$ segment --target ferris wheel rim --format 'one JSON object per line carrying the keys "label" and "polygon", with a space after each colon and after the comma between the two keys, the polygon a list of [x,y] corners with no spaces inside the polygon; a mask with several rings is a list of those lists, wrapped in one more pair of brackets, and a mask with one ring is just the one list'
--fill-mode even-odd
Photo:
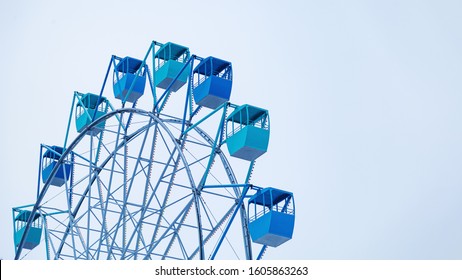
{"label": "ferris wheel rim", "polygon": [[[178,143],[168,127],[164,123],[162,119],[161,119],[151,112],[146,111],[138,108],[121,108],[107,113],[94,121],[81,131],[64,151],[44,184],[30,213],[36,213],[40,207],[43,199],[49,188],[53,177],[54,177],[66,158],[82,140],[87,134],[92,129],[101,123],[118,114],[131,113],[137,114],[148,117],[161,126],[168,134],[175,146],[181,159],[184,164],[191,185],[191,189],[196,189],[195,183],[192,177],[191,171],[187,163],[189,163],[184,156]],[[26,224],[25,230],[15,254],[15,259],[19,259],[25,242],[25,239],[32,223],[32,219],[29,219]],[[144,129],[140,129],[131,134],[130,140],[136,137]],[[193,196],[197,196],[197,192],[193,191]],[[79,200],[83,202],[83,197]],[[78,211],[72,215],[75,216]],[[78,210],[80,205],[75,209]],[[126,143],[130,141],[124,140]],[[110,159],[111,155],[107,157]],[[30,217],[32,218],[33,214]]]}
{"label": "ferris wheel rim", "polygon": [[[115,110],[97,119],[77,135],[77,136],[65,150],[59,160],[55,168],[58,169],[68,155],[74,152],[74,150],[84,137],[89,130],[108,119],[118,114],[131,113],[149,117],[149,119],[155,122],[151,125],[158,124],[169,134],[170,139],[177,149],[187,171],[192,190],[197,189],[197,187],[192,177],[188,162],[184,155],[179,142],[173,135],[166,123],[180,123],[181,119],[163,119],[150,112],[141,109],[133,108],[123,108],[121,109]],[[99,168],[104,167],[117,150],[123,147],[124,144],[128,143],[146,130],[146,125],[134,132],[121,143],[118,148],[113,151],[98,167]],[[33,210],[35,212],[39,210],[42,206],[42,201],[50,185],[50,181],[54,174],[52,173],[45,183],[35,204]],[[230,180],[237,182],[237,180],[233,172],[231,166],[222,152],[217,153],[225,166],[231,170],[231,174],[227,174]],[[85,199],[83,195],[71,215],[75,218],[78,213],[81,205]],[[64,242],[67,237],[64,237],[54,258],[59,258]],[[194,129],[200,132],[210,138],[205,131],[198,127]],[[66,228],[66,236],[69,234],[70,224],[68,224]],[[200,196],[200,193],[193,191],[193,196]],[[20,251],[18,246],[18,251],[16,258],[20,258]],[[92,181],[93,182],[98,175],[94,175]],[[202,230],[202,227],[198,225],[198,230]],[[204,238],[200,238],[200,242],[204,242]],[[197,215],[200,210],[196,210]],[[200,258],[205,258],[202,254]],[[244,230],[248,231],[247,226]],[[202,135],[207,142],[208,140]],[[199,246],[203,247],[204,243]],[[93,184],[92,182],[88,188]],[[198,220],[200,219],[198,214]]]}

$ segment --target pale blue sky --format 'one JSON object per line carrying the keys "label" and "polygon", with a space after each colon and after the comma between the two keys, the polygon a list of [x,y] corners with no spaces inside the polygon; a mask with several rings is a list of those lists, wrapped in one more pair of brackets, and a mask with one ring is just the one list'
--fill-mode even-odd
{"label": "pale blue sky", "polygon": [[462,259],[462,32],[461,1],[327,1],[156,1],[108,1],[104,4],[93,1],[4,1],[0,2],[1,76],[3,104],[0,114],[3,130],[0,144],[4,148],[1,163],[0,229],[0,258],[13,258],[11,207],[34,202],[40,143],[61,143],[64,136],[73,90],[98,92],[111,54],[142,57],[152,40],[176,42],[190,47],[191,51],[203,56],[212,55],[232,61],[234,69],[233,103],[248,103],[269,109],[272,123],[269,152],[258,161],[253,183],[289,189],[294,192],[297,206],[296,227],[293,240],[265,255],[272,259]]}

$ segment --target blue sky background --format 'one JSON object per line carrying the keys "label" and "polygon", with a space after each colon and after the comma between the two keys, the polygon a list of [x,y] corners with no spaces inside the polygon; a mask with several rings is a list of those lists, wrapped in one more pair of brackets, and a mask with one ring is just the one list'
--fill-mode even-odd
{"label": "blue sky background", "polygon": [[213,55],[231,61],[234,67],[233,102],[237,104],[248,103],[269,109],[271,116],[271,136],[269,152],[259,159],[253,180],[255,184],[280,187],[294,192],[297,206],[296,227],[293,240],[266,254],[268,259],[462,259],[462,31],[462,1],[250,1],[128,1],[18,1],[0,1],[0,50],[2,54],[0,71],[2,104],[0,112],[2,123],[0,174],[2,179],[0,201],[0,258],[13,258],[11,207],[34,202],[40,143],[62,143],[74,89],[84,92],[99,90],[111,55],[143,57],[151,40],[176,42],[190,47],[191,52],[203,56]]}

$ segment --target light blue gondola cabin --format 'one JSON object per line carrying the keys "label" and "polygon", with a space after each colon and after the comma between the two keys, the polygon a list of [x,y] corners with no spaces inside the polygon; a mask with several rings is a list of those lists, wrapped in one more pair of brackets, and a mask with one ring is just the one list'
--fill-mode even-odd
{"label": "light blue gondola cabin", "polygon": [[[38,212],[33,217],[31,226],[28,233],[25,239],[25,244],[24,242],[23,248],[31,250],[38,246],[40,243],[42,232],[43,225],[41,216]],[[31,211],[18,209],[13,208],[14,237],[15,247],[18,247],[24,234],[26,224],[31,214]]]}
{"label": "light blue gondola cabin", "polygon": [[[191,70],[190,65],[186,66],[184,70],[180,73],[184,66],[188,62],[190,55],[189,48],[169,42],[161,46],[154,56],[155,69],[154,74],[155,86],[163,89],[167,89],[173,81],[173,83],[169,90],[176,92],[186,83]],[[178,79],[174,79],[178,76]]]}
{"label": "light blue gondola cabin", "polygon": [[[45,152],[42,157],[42,180],[44,184],[47,181],[52,171],[57,164],[60,158],[64,151],[63,147],[54,146],[50,146]],[[68,162],[67,160],[64,160],[54,177],[51,178],[50,184],[54,186],[60,187],[66,183],[69,179],[71,175],[73,167],[73,164]]]}
{"label": "light blue gondola cabin", "polygon": [[[78,132],[81,132],[89,125],[95,120],[106,114],[108,107],[108,102],[106,98],[90,93],[79,95],[78,100],[76,107],[76,115],[75,113],[76,121],[76,127]],[[102,131],[105,127],[105,120],[86,132],[89,135],[96,135]]]}
{"label": "light blue gondola cabin", "polygon": [[119,61],[114,70],[114,75],[113,86],[115,98],[119,99],[123,102],[127,101],[133,103],[137,101],[144,93],[146,82],[146,69],[142,66],[142,62],[141,60],[130,57],[127,56]]}
{"label": "light blue gondola cabin", "polygon": [[196,66],[193,72],[193,80],[194,78],[193,91],[194,99],[197,104],[208,108],[215,109],[224,103],[230,100],[232,84],[232,67],[231,63],[214,57],[207,57]]}
{"label": "light blue gondola cabin", "polygon": [[249,213],[249,229],[253,242],[272,247],[277,247],[291,239],[293,234],[295,218],[295,210],[293,198],[293,193],[274,188],[266,188],[259,191],[249,199],[248,205]]}
{"label": "light blue gondola cabin", "polygon": [[246,104],[238,107],[231,113],[227,119],[227,137],[226,141],[230,155],[234,157],[240,158],[245,160],[252,161],[263,155],[267,151],[269,142],[269,116],[267,110]]}

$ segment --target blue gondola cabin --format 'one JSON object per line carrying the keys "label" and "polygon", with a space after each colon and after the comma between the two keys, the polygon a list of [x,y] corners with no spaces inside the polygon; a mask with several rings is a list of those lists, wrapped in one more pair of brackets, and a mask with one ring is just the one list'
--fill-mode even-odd
{"label": "blue gondola cabin", "polygon": [[282,244],[291,239],[293,234],[295,218],[295,209],[293,199],[293,193],[273,188],[266,188],[259,191],[249,199],[248,205],[249,215],[249,229],[253,242],[272,247],[277,247]]}
{"label": "blue gondola cabin", "polygon": [[[32,222],[24,243],[23,248],[31,250],[38,246],[40,242],[42,234],[42,226],[43,228],[42,218],[39,213],[35,213],[32,219]],[[15,247],[18,247],[24,234],[26,225],[28,220],[31,215],[31,211],[13,208],[14,239]]]}
{"label": "blue gondola cabin", "polygon": [[142,66],[142,61],[131,57],[126,57],[121,59],[115,67],[114,74],[113,86],[115,98],[119,99],[123,102],[127,101],[133,103],[137,101],[144,93],[146,82],[146,68]]}
{"label": "blue gondola cabin", "polygon": [[240,158],[245,160],[252,161],[263,155],[267,151],[269,142],[269,118],[268,111],[251,105],[243,105],[238,107],[231,113],[227,119],[227,137],[226,141],[230,155],[234,157]]}
{"label": "blue gondola cabin", "polygon": [[191,70],[190,65],[185,66],[190,57],[189,48],[169,42],[161,46],[161,47],[156,53],[154,57],[155,69],[154,74],[155,86],[166,90],[170,85],[170,91],[176,92],[186,83]]}
{"label": "blue gondola cabin", "polygon": [[[56,146],[48,147],[42,157],[42,180],[44,184],[50,177],[52,171],[58,163],[58,161],[65,150],[61,147]],[[50,184],[54,186],[60,187],[66,183],[70,178],[73,168],[73,164],[66,159],[65,159],[58,169],[55,175],[51,179]]]}
{"label": "blue gondola cabin", "polygon": [[[81,132],[89,125],[95,120],[106,114],[108,107],[108,102],[106,98],[94,94],[89,93],[85,94],[78,94],[77,96],[76,115],[75,113],[76,121],[76,127],[78,132]],[[86,134],[92,135],[96,135],[102,131],[105,127],[105,121],[98,124],[91,129],[87,130]]]}
{"label": "blue gondola cabin", "polygon": [[193,86],[193,93],[196,104],[209,108],[215,109],[224,103],[230,100],[230,97],[232,85],[232,67],[231,63],[214,57],[207,57],[196,66],[193,72],[193,77],[194,81]]}

